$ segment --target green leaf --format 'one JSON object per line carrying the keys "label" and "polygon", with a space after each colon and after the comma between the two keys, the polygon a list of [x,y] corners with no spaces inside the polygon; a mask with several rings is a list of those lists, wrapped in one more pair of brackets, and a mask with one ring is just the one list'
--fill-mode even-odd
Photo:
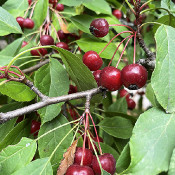
{"label": "green leaf", "polygon": [[121,117],[114,117],[110,118],[106,118],[103,120],[98,124],[100,127],[102,129],[110,135],[114,136],[114,137],[126,139],[131,137],[133,127],[131,121]]}
{"label": "green leaf", "polygon": [[[164,16],[163,16],[156,21],[156,22],[167,25],[171,26],[175,28],[175,17],[172,15],[166,15]],[[153,28],[154,34],[160,26],[161,25],[155,24]]]}
{"label": "green leaf", "polygon": [[[66,70],[63,68],[62,64],[60,64],[58,60],[54,59],[51,59],[49,64],[46,65],[41,67],[35,74],[35,84],[38,89],[44,94],[50,97],[55,97],[67,94],[69,89],[69,81]],[[42,124],[53,119],[54,118],[60,113],[61,109],[61,107],[63,103],[57,103],[59,104],[54,104],[43,108],[39,110],[40,116],[41,114]]]}
{"label": "green leaf", "polygon": [[94,18],[92,16],[84,14],[85,15],[79,15],[71,17],[70,19],[75,26],[78,26],[76,27],[86,33],[91,34],[89,29],[90,25]]}
{"label": "green leaf", "polygon": [[53,173],[53,172],[52,168],[51,163],[50,163],[48,158],[41,158],[43,159],[38,159],[28,164],[24,167],[20,169],[11,175],[25,175],[23,174],[28,175],[52,175]]}
{"label": "green leaf", "polygon": [[[1,124],[0,127],[0,137],[2,141],[6,136],[13,128],[16,121],[16,118],[15,118],[11,120],[6,122],[6,123]],[[22,103],[19,103],[15,102],[13,103],[12,103],[4,105],[0,108],[0,112],[6,112],[14,110],[19,108],[23,106]]]}
{"label": "green leaf", "polygon": [[[118,153],[115,149],[108,145],[104,143],[101,143],[100,141],[100,145],[102,149],[103,153],[109,153],[113,155],[116,161],[119,157],[119,154]],[[98,146],[98,143],[95,144]]]}
{"label": "green leaf", "polygon": [[58,50],[60,53],[62,59],[66,67],[66,69],[69,75],[74,82],[77,86],[79,91],[90,90],[88,89],[96,88],[97,86],[97,85],[93,76],[89,69],[84,65],[82,60],[77,56],[66,50],[59,48],[54,47],[54,49]]}
{"label": "green leaf", "polygon": [[146,88],[146,96],[151,103],[154,107],[160,107],[159,103],[158,103],[154,93],[153,89],[151,85],[151,83],[149,83]]}
{"label": "green leaf", "polygon": [[102,175],[110,175],[110,173],[109,173],[103,169],[102,170]]}
{"label": "green leaf", "polygon": [[112,104],[108,107],[107,112],[116,112],[123,113],[127,113],[127,104],[125,96],[124,98],[117,99],[117,101]]}
{"label": "green leaf", "polygon": [[175,134],[174,130],[175,126],[175,114],[167,114],[163,111],[157,108],[152,108],[144,113],[139,117],[135,126],[133,130],[133,134],[129,142],[131,158],[131,163],[128,169],[124,172],[125,174],[144,175],[148,175],[159,174],[160,172],[167,171],[169,166],[169,164],[173,150],[175,146]]}
{"label": "green leaf", "polygon": [[6,136],[2,141],[1,139],[0,146],[0,150],[1,150],[9,145],[15,144],[19,142],[20,141],[22,137],[28,137],[30,133],[30,128],[31,126],[29,120],[25,120],[21,122],[16,125]]}
{"label": "green leaf", "polygon": [[[83,38],[81,39],[76,41],[76,42],[81,49],[85,52],[92,50],[98,53],[107,45],[107,42],[103,42],[100,40],[88,38]],[[107,59],[111,59],[116,49],[116,45],[113,43],[111,43],[100,55],[100,57]],[[114,60],[118,60],[119,56],[119,55],[117,52],[114,58]]]}
{"label": "green leaf", "polygon": [[83,3],[84,6],[89,9],[93,11],[97,14],[101,14],[99,13],[106,14],[111,14],[111,9],[108,3],[104,0],[92,0],[89,2]]}
{"label": "green leaf", "polygon": [[161,0],[161,7],[171,11],[174,11],[175,9],[174,3],[170,0]]}
{"label": "green leaf", "polygon": [[[65,136],[71,129],[71,127],[70,125],[66,125],[66,126],[60,128],[48,134],[42,138],[38,141],[38,146],[39,154],[41,158],[51,156],[56,147]],[[66,152],[66,151],[70,145],[73,138],[73,133],[70,133],[62,143],[58,149],[56,151],[51,159],[51,163],[53,167],[54,171],[58,168],[59,164],[63,157],[63,153]],[[66,118],[62,115],[58,115],[60,116],[56,118],[50,122],[48,122],[41,126],[39,133],[39,137],[40,136],[45,133],[68,122]]]}
{"label": "green leaf", "polygon": [[89,2],[93,0],[70,0],[72,1],[68,0],[60,0],[59,3],[69,6],[78,6],[82,4],[84,2]]}
{"label": "green leaf", "polygon": [[0,52],[0,66],[4,66],[8,64],[18,52],[20,50],[22,42],[24,39],[25,38],[20,38],[16,40],[10,44],[4,49]]}
{"label": "green leaf", "polygon": [[13,16],[1,7],[0,8],[0,36],[9,35],[7,34],[14,33],[22,33],[22,31],[19,25]]}
{"label": "green leaf", "polygon": [[175,111],[175,75],[175,54],[174,50],[175,40],[175,29],[169,26],[161,26],[157,31],[155,36],[157,48],[156,57],[156,64],[151,80],[152,87],[156,96],[157,99],[160,104],[166,111],[171,113]]}
{"label": "green leaf", "polygon": [[26,138],[22,138],[20,142],[17,145],[9,146],[6,148],[1,152],[0,153],[0,170],[1,174],[6,175],[10,175],[14,172],[28,164],[33,158],[34,155],[37,147],[36,142],[30,139]]}
{"label": "green leaf", "polygon": [[168,173],[168,175],[174,175],[175,173],[175,149],[174,149],[172,154],[170,163]]}
{"label": "green leaf", "polygon": [[116,165],[116,169],[117,173],[120,173],[127,169],[129,165],[131,160],[130,155],[130,151],[129,144],[127,144],[124,148],[120,155],[120,156],[117,161]]}
{"label": "green leaf", "polygon": [[5,2],[2,7],[6,10],[12,15],[15,17],[22,16],[24,16],[24,11],[27,10],[28,6],[28,2],[25,0],[14,0],[16,1],[12,0],[9,0]]}
{"label": "green leaf", "polygon": [[[30,101],[35,98],[36,95],[29,87],[22,83],[18,82],[17,82],[12,81],[8,82],[0,86],[0,91],[3,95],[7,95],[8,96],[16,101],[22,102],[23,101]],[[4,81],[4,79],[1,79],[0,82]]]}
{"label": "green leaf", "polygon": [[48,8],[49,5],[48,0],[38,0],[36,5],[35,8],[33,16],[33,19],[35,23],[35,29],[38,29],[43,23],[46,17]]}

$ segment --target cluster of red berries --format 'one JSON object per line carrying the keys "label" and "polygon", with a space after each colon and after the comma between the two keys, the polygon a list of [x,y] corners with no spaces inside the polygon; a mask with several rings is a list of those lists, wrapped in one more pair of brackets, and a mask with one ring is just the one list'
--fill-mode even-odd
{"label": "cluster of red berries", "polygon": [[127,106],[128,104],[128,109],[133,110],[135,108],[136,104],[134,100],[130,98],[130,96],[129,92],[124,89],[121,89],[119,92],[120,99],[121,98],[125,97],[126,98]]}
{"label": "cluster of red berries", "polygon": [[[83,63],[92,71],[96,71],[94,72],[93,73],[94,77],[97,82],[97,84],[106,88],[110,91],[112,91],[119,90],[123,84],[126,88],[127,88],[131,90],[136,90],[143,87],[146,83],[147,79],[147,71],[142,65],[136,64],[131,64],[124,67],[121,71],[118,69],[112,66],[105,67],[104,69],[100,70],[99,70],[103,63],[102,59],[96,52],[92,51],[89,51],[84,54],[83,59]],[[94,19],[90,25],[90,31],[94,36],[99,37],[103,37],[107,35],[109,31],[109,26],[108,22],[104,19],[100,18],[101,19]]]}
{"label": "cluster of red berries", "polygon": [[63,11],[64,9],[64,5],[57,2],[57,0],[49,0],[49,3],[53,5],[53,8],[59,11]]}
{"label": "cluster of red berries", "polygon": [[16,20],[20,26],[22,28],[33,29],[35,24],[34,25],[34,21],[32,19],[28,18],[24,19],[26,18],[21,17],[17,17]]}
{"label": "cluster of red berries", "polygon": [[[84,155],[83,152],[83,148],[79,147],[78,146],[75,153],[74,164],[70,166],[69,167],[67,170],[66,175],[85,174],[88,175],[92,175],[96,174],[101,175],[101,170],[97,159],[95,155],[93,155],[92,151],[88,149],[84,149]],[[106,153],[102,155],[99,155],[98,157],[99,159],[102,167],[103,169],[112,175],[115,173],[116,167],[116,161],[113,156],[112,154]],[[82,160],[82,156],[83,156],[83,160]],[[82,166],[81,164],[81,160],[82,162]]]}

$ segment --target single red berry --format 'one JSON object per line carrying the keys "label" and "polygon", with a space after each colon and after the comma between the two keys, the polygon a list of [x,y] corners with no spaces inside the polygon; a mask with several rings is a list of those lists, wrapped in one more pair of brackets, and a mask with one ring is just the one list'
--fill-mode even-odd
{"label": "single red berry", "polygon": [[[92,162],[93,156],[92,151],[88,149],[86,149],[84,150],[83,165],[90,166]],[[79,147],[77,147],[76,150],[75,154],[74,163],[79,164],[80,165],[83,154],[83,148]]]}
{"label": "single red berry", "polygon": [[125,100],[127,101],[128,109],[133,110],[135,108],[136,104],[134,101],[135,100],[129,99]]}
{"label": "single red berry", "polygon": [[34,135],[35,136],[39,135],[38,134],[38,132],[40,128],[41,123],[35,120],[32,120],[30,133]]}
{"label": "single red berry", "polygon": [[57,3],[57,0],[49,0],[49,3],[52,4]]}
{"label": "single red berry", "polygon": [[[112,154],[106,153],[104,154],[99,156],[99,158],[102,168],[106,171],[112,175],[115,173],[116,167],[116,161],[113,156]],[[97,159],[94,155],[92,162],[92,168],[96,174],[101,175],[101,172],[99,164]]]}
{"label": "single red berry", "polygon": [[121,98],[124,97],[127,99],[129,99],[130,95],[129,92],[124,89],[121,89],[119,92],[119,94]]}
{"label": "single red berry", "polygon": [[56,10],[61,11],[65,10],[64,9],[64,5],[59,3],[56,5]]}
{"label": "single red berry", "polygon": [[25,47],[28,43],[25,41],[24,40],[21,47],[23,47],[21,48]]}
{"label": "single red berry", "polygon": [[132,64],[125,66],[122,70],[121,72],[123,85],[127,88],[131,90],[136,90],[142,88],[146,83],[148,74],[146,69],[141,65],[137,64]]}
{"label": "single red berry", "polygon": [[28,0],[28,4],[31,5],[32,1],[33,0]]}
{"label": "single red berry", "polygon": [[77,87],[72,85],[69,86],[69,90],[68,94],[76,93],[77,91]]}
{"label": "single red berry", "polygon": [[96,81],[98,86],[100,86],[100,76],[101,70],[96,70],[98,71],[94,71],[93,74],[94,78]]}
{"label": "single red berry", "polygon": [[107,35],[109,31],[109,26],[108,22],[104,19],[102,18],[98,18],[100,19],[96,19],[91,22],[90,27],[90,29],[89,27],[91,33],[96,37],[103,37]]}
{"label": "single red berry", "polygon": [[16,121],[16,123],[21,123],[19,122],[23,121],[24,117],[24,115],[21,116],[20,115]]}
{"label": "single red berry", "polygon": [[64,42],[58,42],[57,44],[56,42],[56,47],[62,48],[66,50],[70,50],[68,45]]}
{"label": "single red berry", "polygon": [[94,175],[94,173],[92,169],[93,168],[91,168],[88,166],[83,166],[75,164],[74,164],[70,166],[69,167],[67,170],[66,175]]}
{"label": "single red berry", "polygon": [[41,45],[45,46],[46,45],[54,45],[54,39],[49,35],[43,35],[40,37],[40,41]]}
{"label": "single red berry", "polygon": [[20,26],[22,28],[23,28],[23,24],[25,19],[22,17],[17,17],[16,20]]}
{"label": "single red berry", "polygon": [[94,51],[90,51],[86,52],[83,56],[83,62],[91,71],[95,71],[97,70],[102,66],[103,62],[102,58]]}
{"label": "single red berry", "polygon": [[100,76],[100,82],[101,86],[105,87],[106,88],[110,91],[114,91],[120,89],[122,85],[121,75],[121,71],[118,69],[112,66],[108,66],[110,67],[104,67],[106,68],[102,69]]}
{"label": "single red berry", "polygon": [[30,51],[31,53],[31,55],[36,56],[44,56],[48,53],[46,49],[42,48],[38,49]]}
{"label": "single red berry", "polygon": [[121,19],[122,15],[122,12],[120,10],[117,9],[113,10],[112,14],[116,17],[116,18]]}
{"label": "single red berry", "polygon": [[26,18],[25,20],[24,18],[23,27],[29,29],[33,29],[34,27],[34,21],[32,19]]}
{"label": "single red berry", "polygon": [[60,40],[66,39],[67,37],[67,35],[61,30],[60,29],[57,33],[59,37]]}

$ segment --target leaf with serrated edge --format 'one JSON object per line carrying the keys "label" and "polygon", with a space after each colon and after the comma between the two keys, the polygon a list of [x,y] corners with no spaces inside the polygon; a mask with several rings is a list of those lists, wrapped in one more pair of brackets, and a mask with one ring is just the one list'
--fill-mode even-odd
{"label": "leaf with serrated edge", "polygon": [[[50,97],[55,97],[67,94],[69,89],[69,80],[66,71],[58,60],[52,58],[51,60],[50,58],[50,63],[41,67],[35,74],[35,86],[44,94]],[[60,113],[61,109],[61,107],[63,103],[57,103],[59,104],[54,104],[43,108],[39,110],[38,110],[41,116],[42,122],[42,124],[48,121],[50,121],[54,118]]]}
{"label": "leaf with serrated edge", "polygon": [[72,144],[63,155],[64,158],[63,159],[61,162],[60,166],[59,166],[57,171],[57,175],[64,175],[66,172],[68,167],[73,164],[74,160],[75,153],[78,140],[75,140]]}
{"label": "leaf with serrated edge", "polygon": [[28,164],[33,158],[33,157],[35,154],[35,153],[37,146],[35,141],[27,138],[22,138],[20,142],[18,144],[10,146],[7,147],[0,152],[0,171],[2,175],[9,175]]}
{"label": "leaf with serrated edge", "polygon": [[41,158],[43,159],[38,159],[34,161],[31,162],[24,167],[20,169],[11,175],[25,175],[23,174],[28,175],[53,175],[53,172],[51,164],[49,161],[49,158]]}
{"label": "leaf with serrated edge", "polygon": [[175,114],[167,114],[163,111],[157,108],[152,108],[144,113],[139,117],[135,126],[133,130],[133,133],[129,143],[130,149],[131,159],[131,163],[129,167],[126,171],[122,172],[125,174],[144,175],[155,175],[168,170],[169,164],[171,158],[172,152],[175,146],[175,134],[174,130],[175,126]]}
{"label": "leaf with serrated edge", "polygon": [[13,16],[1,7],[0,8],[0,36],[2,36],[12,33],[22,33],[22,31],[19,25]]}
{"label": "leaf with serrated edge", "polygon": [[157,31],[155,36],[157,49],[156,54],[156,64],[151,80],[152,87],[156,96],[157,99],[160,104],[166,111],[170,113],[175,112],[175,75],[175,54],[174,50],[175,40],[175,29],[169,26],[162,25]]}

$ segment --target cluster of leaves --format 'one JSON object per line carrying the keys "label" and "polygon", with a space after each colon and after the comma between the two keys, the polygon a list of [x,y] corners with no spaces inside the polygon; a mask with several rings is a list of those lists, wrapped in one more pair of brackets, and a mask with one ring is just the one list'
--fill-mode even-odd
{"label": "cluster of leaves", "polygon": [[[175,126],[175,56],[174,52],[175,38],[175,4],[170,0],[155,1],[149,3],[149,9],[145,10],[146,17],[145,21],[148,25],[143,26],[142,34],[145,42],[156,55],[156,65],[154,71],[149,71],[150,77],[146,89],[146,95],[152,105],[147,111],[143,111],[142,104],[143,99],[141,96],[137,109],[128,112],[125,98],[119,98],[107,91],[107,96],[104,100],[100,95],[96,95],[91,101],[91,112],[97,127],[99,135],[103,138],[104,142],[100,144],[104,153],[112,153],[117,162],[116,167],[116,172],[120,174],[147,175],[152,175],[164,172],[166,174],[171,175],[175,174],[175,156],[174,152],[175,144],[175,134],[174,130]],[[107,0],[60,0],[60,3],[65,4],[65,10],[61,13],[68,22],[67,29],[68,31],[77,35],[82,31],[81,38],[70,43],[71,48],[71,52],[53,46],[52,48],[57,49],[60,53],[49,54],[50,62],[27,76],[42,93],[50,97],[55,97],[68,94],[70,83],[76,85],[79,92],[98,87],[92,73],[82,62],[82,55],[89,50],[93,50],[99,53],[115,34],[127,30],[125,27],[114,27],[110,31],[108,35],[100,39],[96,38],[89,33],[89,26],[93,19],[98,18],[105,18],[109,24],[120,24],[121,22],[112,15],[112,9],[121,9],[123,13],[123,21],[129,16],[131,22],[134,26],[134,16],[127,5],[123,1]],[[0,125],[0,170],[1,174],[9,175],[36,174],[48,175],[55,174],[63,157],[64,152],[69,148],[74,139],[75,131],[72,129],[74,125],[70,125],[71,118],[68,113],[67,119],[62,113],[62,109],[63,103],[58,103],[43,108],[26,115],[23,121],[16,123],[16,118]],[[39,33],[39,28],[43,23],[46,17],[49,4],[47,0],[37,0],[32,19],[35,21],[35,28],[31,30],[26,29],[22,31],[15,18],[19,16],[23,16],[28,7],[28,0],[7,0],[0,8],[0,35],[2,39],[7,41],[8,45],[0,53],[0,66],[6,66],[18,54],[31,48],[36,45],[35,37],[31,38],[32,34]],[[28,87],[21,83],[11,81],[0,86],[0,112],[8,112],[31,104],[38,100],[35,93]],[[22,70],[37,64],[39,60],[32,57],[28,51],[17,59],[13,64]],[[123,33],[119,39],[114,40],[101,55],[104,62],[103,66],[107,66],[115,51],[117,45],[115,44],[128,35]],[[40,115],[41,125],[38,137],[31,135],[30,131],[31,125],[31,121],[38,118]],[[132,63],[133,55],[133,43],[129,43],[125,55],[128,63]],[[72,105],[77,107],[81,116],[84,109],[84,99],[70,101]],[[56,15],[51,11],[52,22],[56,30],[61,29]],[[137,45],[136,59],[145,58],[145,54]],[[20,48],[24,40],[31,41],[26,47]],[[117,52],[111,65],[115,65],[119,57]],[[56,41],[56,35],[52,27],[52,36]],[[126,59],[119,66],[121,69],[126,63]],[[79,139],[78,145],[82,147],[82,139]],[[157,22],[153,26],[148,24],[152,21]],[[79,46],[82,52],[76,50]],[[68,108],[69,104],[63,104]],[[148,26],[152,29],[148,31]],[[0,79],[1,83],[5,79]],[[36,160],[33,161],[34,155]]]}

